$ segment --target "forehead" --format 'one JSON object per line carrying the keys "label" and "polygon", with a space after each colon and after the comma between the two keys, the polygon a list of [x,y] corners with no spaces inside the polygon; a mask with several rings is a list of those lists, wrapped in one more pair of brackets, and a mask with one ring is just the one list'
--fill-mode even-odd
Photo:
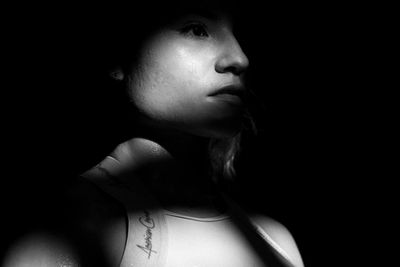
{"label": "forehead", "polygon": [[95,28],[99,41],[95,45],[103,47],[112,62],[121,60],[121,58],[125,58],[127,52],[132,53],[139,51],[144,42],[154,33],[168,25],[174,23],[180,19],[190,15],[199,15],[208,19],[215,20],[223,19],[227,21],[232,28],[238,26],[243,24],[242,13],[238,17],[240,6],[234,4],[234,1],[222,0],[199,0],[195,1],[189,0],[168,0],[155,2],[150,0],[144,0],[139,6],[127,5],[112,5],[100,10],[104,12],[94,12],[90,15],[94,17]]}

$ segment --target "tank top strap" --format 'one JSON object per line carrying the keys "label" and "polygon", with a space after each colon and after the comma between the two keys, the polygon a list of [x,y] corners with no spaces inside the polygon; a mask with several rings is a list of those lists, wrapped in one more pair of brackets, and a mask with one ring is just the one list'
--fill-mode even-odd
{"label": "tank top strap", "polygon": [[226,193],[220,192],[223,198],[231,210],[233,215],[248,234],[252,236],[254,241],[257,241],[261,245],[260,250],[267,262],[273,267],[295,267],[290,258],[287,254],[271,237],[256,220],[255,220],[241,207],[230,197]]}
{"label": "tank top strap", "polygon": [[102,163],[81,175],[84,178],[92,182],[103,191],[114,198],[125,207],[128,223],[128,228],[125,248],[120,266],[123,267],[160,267],[164,266],[167,254],[167,226],[163,210],[155,199],[138,180],[129,187],[113,178],[112,171],[117,168],[119,163],[111,157],[107,157]]}

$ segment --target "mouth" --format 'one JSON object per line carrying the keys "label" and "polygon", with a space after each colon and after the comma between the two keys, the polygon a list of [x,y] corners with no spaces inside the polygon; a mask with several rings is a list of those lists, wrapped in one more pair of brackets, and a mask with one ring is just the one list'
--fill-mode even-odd
{"label": "mouth", "polygon": [[214,92],[208,95],[215,98],[221,100],[234,104],[242,105],[244,100],[245,92],[245,88],[243,85],[239,84],[232,84],[234,85],[230,85],[220,88]]}

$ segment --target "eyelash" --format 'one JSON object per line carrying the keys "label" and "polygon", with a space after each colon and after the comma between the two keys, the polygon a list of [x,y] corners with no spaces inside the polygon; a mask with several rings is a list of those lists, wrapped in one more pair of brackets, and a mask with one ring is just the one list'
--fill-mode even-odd
{"label": "eyelash", "polygon": [[[180,33],[186,35],[192,36],[200,38],[205,38],[209,37],[209,35],[207,31],[207,27],[205,24],[198,22],[194,22],[196,23],[191,23],[187,25],[180,29]],[[200,29],[200,33],[199,31]]]}

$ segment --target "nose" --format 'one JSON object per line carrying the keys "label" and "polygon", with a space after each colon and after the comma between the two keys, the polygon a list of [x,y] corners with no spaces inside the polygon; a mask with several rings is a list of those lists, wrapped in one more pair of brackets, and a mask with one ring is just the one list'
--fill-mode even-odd
{"label": "nose", "polygon": [[236,39],[233,35],[225,41],[222,45],[222,52],[215,65],[215,70],[219,73],[225,73],[229,72],[239,76],[242,73],[248,68],[249,64],[249,60]]}

